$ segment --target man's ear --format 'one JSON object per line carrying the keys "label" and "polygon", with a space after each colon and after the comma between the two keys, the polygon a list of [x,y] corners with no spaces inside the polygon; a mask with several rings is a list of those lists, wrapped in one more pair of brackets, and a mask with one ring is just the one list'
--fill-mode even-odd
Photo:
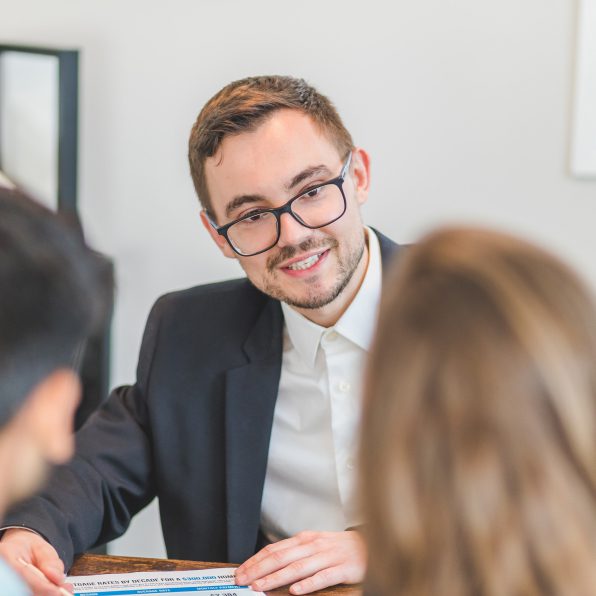
{"label": "man's ear", "polygon": [[218,234],[211,224],[207,215],[205,211],[201,209],[200,215],[202,223],[205,228],[208,232],[212,239],[216,244],[221,251],[223,255],[229,258],[237,258],[236,253],[232,250],[227,241],[222,235]]}
{"label": "man's ear", "polygon": [[65,463],[72,455],[74,446],[73,437],[73,427],[75,411],[80,401],[81,391],[80,381],[75,372],[67,368],[61,368],[52,373],[33,388],[27,399],[23,408],[28,421],[28,425],[42,447],[43,455],[46,460],[55,464]]}
{"label": "man's ear", "polygon": [[354,182],[357,202],[361,205],[367,201],[370,183],[370,156],[363,148],[354,148],[352,154],[352,163],[350,168]]}

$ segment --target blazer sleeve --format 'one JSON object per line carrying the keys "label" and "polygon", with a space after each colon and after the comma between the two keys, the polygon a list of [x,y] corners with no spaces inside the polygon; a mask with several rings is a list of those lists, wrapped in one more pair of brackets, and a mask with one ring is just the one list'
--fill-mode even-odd
{"label": "blazer sleeve", "polygon": [[156,492],[153,466],[152,447],[147,398],[151,376],[151,367],[158,340],[161,315],[167,297],[162,297],[154,306],[149,317],[142,342],[137,373],[137,383],[117,388],[77,433],[75,455],[71,462],[54,470],[44,491],[31,499],[13,508],[5,518],[3,526],[23,526],[37,531],[55,547],[67,570],[72,564],[74,555],[122,535],[127,528],[132,517],[152,500]]}

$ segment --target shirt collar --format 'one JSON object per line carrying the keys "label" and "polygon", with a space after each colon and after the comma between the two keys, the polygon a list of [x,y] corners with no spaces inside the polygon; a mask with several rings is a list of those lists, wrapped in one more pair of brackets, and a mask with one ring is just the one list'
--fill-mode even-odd
{"label": "shirt collar", "polygon": [[[330,329],[352,342],[362,349],[368,351],[374,332],[381,293],[382,271],[380,247],[378,239],[373,230],[366,226],[365,231],[367,235],[369,260],[366,272],[360,288],[352,302],[334,327]],[[317,352],[322,335],[329,330],[312,322],[285,303],[281,303],[287,331],[290,340],[304,362],[314,367]]]}
{"label": "shirt collar", "polygon": [[382,278],[382,271],[380,247],[378,239],[374,231],[369,228],[365,228],[368,238],[369,262],[363,282],[356,296],[335,326],[335,330],[340,334],[357,345],[364,350],[368,352],[373,337],[381,294]]}

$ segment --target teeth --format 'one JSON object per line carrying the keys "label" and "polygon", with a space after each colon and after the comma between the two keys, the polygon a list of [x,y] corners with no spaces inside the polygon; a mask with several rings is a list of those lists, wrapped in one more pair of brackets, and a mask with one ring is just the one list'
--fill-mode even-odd
{"label": "teeth", "polygon": [[288,269],[295,270],[304,270],[309,268],[313,266],[320,258],[320,254],[315,254],[308,258],[298,262],[292,264],[288,266]]}

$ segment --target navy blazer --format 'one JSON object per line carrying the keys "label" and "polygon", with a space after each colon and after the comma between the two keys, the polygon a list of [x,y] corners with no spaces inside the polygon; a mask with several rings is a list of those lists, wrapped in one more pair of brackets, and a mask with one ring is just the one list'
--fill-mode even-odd
{"label": "navy blazer", "polygon": [[[165,543],[169,558],[242,563],[258,549],[261,503],[273,416],[281,371],[283,319],[280,303],[268,297],[244,279],[190,288],[163,296],[156,302],[149,316],[141,348],[135,385],[118,387],[76,435],[76,455],[68,465],[57,468],[43,494],[12,510],[3,525],[23,525],[39,531],[56,549],[68,569],[75,555],[124,534],[132,517],[157,495]],[[384,268],[399,246],[378,233]]]}

